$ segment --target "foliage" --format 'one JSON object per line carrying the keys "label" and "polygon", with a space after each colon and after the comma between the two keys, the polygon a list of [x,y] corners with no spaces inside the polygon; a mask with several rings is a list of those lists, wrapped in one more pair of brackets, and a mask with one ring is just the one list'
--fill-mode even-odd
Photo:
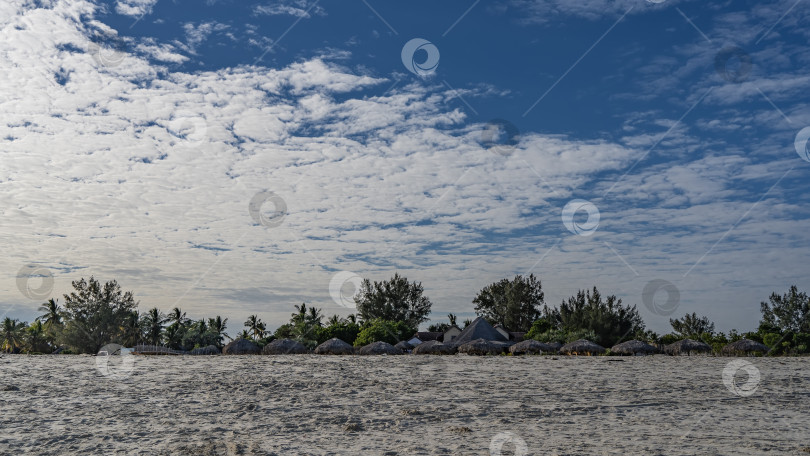
{"label": "foliage", "polygon": [[687,338],[695,340],[704,340],[704,337],[713,337],[715,325],[706,316],[698,317],[694,311],[691,315],[687,314],[680,319],[670,319],[670,323],[675,333],[683,339]]}
{"label": "foliage", "polygon": [[354,344],[355,341],[362,328],[359,324],[347,320],[343,321],[340,320],[318,330],[317,341],[319,344],[333,338],[337,338],[349,344]]}
{"label": "foliage", "polygon": [[360,317],[365,321],[380,319],[392,321],[401,321],[414,328],[423,322],[428,320],[432,305],[431,301],[425,296],[423,286],[416,282],[409,283],[407,279],[397,273],[389,280],[372,283],[369,279],[364,279],[355,300]]}
{"label": "foliage", "polygon": [[257,315],[250,315],[243,325],[247,328],[250,339],[256,342],[260,340],[264,337],[266,330],[266,326]]}
{"label": "foliage", "polygon": [[540,281],[532,274],[527,277],[518,274],[513,280],[504,279],[483,288],[473,300],[477,314],[489,321],[498,323],[514,331],[528,331],[532,324],[540,315],[540,307],[544,302],[544,295]]}
{"label": "foliage", "polygon": [[163,324],[167,321],[166,317],[162,314],[158,308],[153,308],[141,317],[141,327],[143,334],[143,338],[146,343],[153,345],[158,345],[161,341],[163,330]]}
{"label": "foliage", "polygon": [[10,319],[9,317],[5,317],[0,330],[0,348],[3,352],[16,353],[22,348],[25,341],[25,333],[26,323],[20,321],[16,319]]}
{"label": "foliage", "polygon": [[355,346],[363,346],[376,341],[383,341],[393,345],[403,340],[407,340],[417,329],[401,321],[391,321],[378,319],[367,323],[357,336],[353,344]]}
{"label": "foliage", "polygon": [[540,340],[538,337],[542,334],[546,333],[554,329],[554,323],[547,318],[539,318],[534,321],[525,336],[526,339],[531,339]]}
{"label": "foliage", "polygon": [[761,307],[762,319],[759,325],[777,329],[781,332],[788,331],[810,333],[810,299],[805,292],[800,292],[794,284],[789,289],[787,293],[780,296],[776,293],[772,293],[769,299],[770,302],[761,302]]}
{"label": "foliage", "polygon": [[93,277],[88,280],[83,279],[72,282],[74,290],[70,295],[65,295],[65,317],[66,322],[63,336],[66,344],[77,352],[84,353],[95,353],[105,344],[122,340],[120,328],[130,313],[135,310],[137,304],[134,299],[132,292],[124,292],[115,280],[108,281],[103,285]]}

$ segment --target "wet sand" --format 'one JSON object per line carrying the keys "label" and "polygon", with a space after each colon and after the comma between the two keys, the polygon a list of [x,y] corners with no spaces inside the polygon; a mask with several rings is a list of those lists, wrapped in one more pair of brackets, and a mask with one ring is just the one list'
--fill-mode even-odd
{"label": "wet sand", "polygon": [[[681,455],[810,454],[810,358],[747,358],[761,375],[754,391],[738,388],[735,393],[723,382],[723,370],[733,358],[659,356],[630,358],[414,356],[383,357],[277,356],[152,357],[133,356],[111,357],[105,361],[89,356],[46,356],[0,355],[0,454],[163,455],[512,455],[677,454]],[[747,374],[739,373],[736,385],[746,384]]]}

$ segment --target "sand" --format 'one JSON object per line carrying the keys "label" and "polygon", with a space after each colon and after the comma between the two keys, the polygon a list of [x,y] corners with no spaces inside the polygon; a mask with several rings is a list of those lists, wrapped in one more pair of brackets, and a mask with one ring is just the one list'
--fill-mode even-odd
{"label": "sand", "polygon": [[0,355],[0,454],[161,455],[553,455],[608,454],[671,455],[809,454],[810,450],[810,358],[748,359],[760,376],[755,390],[738,388],[747,382],[747,373],[739,374],[731,389],[723,382],[723,371],[733,358],[695,357],[489,357],[451,356],[339,357],[308,355],[286,356],[120,357]]}

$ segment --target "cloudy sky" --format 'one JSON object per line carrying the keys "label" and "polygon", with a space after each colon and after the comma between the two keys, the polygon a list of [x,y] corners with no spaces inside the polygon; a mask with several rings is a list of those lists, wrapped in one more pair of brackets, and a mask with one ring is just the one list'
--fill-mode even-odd
{"label": "cloudy sky", "polygon": [[0,314],[31,321],[41,301],[68,292],[72,280],[93,275],[134,291],[142,309],[180,307],[194,318],[219,314],[229,319],[232,334],[254,312],[274,328],[288,319],[294,305],[303,302],[323,308],[326,315],[352,313],[348,298],[358,277],[382,280],[397,272],[423,283],[438,322],[449,312],[471,318],[476,291],[498,279],[532,272],[541,278],[549,305],[592,285],[639,307],[650,329],[669,331],[668,318],[693,311],[711,318],[721,330],[755,328],[761,300],[794,284],[808,290],[810,159],[805,145],[810,125],[807,94],[810,87],[810,3],[798,1],[581,0],[415,1],[402,6],[378,0],[264,1],[220,0],[4,0],[0,5],[0,225],[5,251],[0,260]]}

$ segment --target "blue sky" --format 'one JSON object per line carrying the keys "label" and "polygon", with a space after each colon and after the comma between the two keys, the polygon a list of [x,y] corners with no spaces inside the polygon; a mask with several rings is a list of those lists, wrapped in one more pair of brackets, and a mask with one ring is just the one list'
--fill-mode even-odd
{"label": "blue sky", "polygon": [[[808,162],[797,153],[794,139],[810,122],[805,95],[810,84],[807,22],[810,7],[799,1],[723,2],[621,0],[456,2],[302,1],[279,2],[148,0],[11,2],[0,6],[3,52],[0,63],[8,77],[0,85],[2,232],[7,244],[0,294],[0,313],[31,321],[43,296],[62,295],[78,277],[114,278],[137,294],[143,309],[181,307],[193,318],[218,314],[231,318],[232,333],[249,314],[256,313],[273,327],[287,320],[294,304],[306,302],[344,316],[352,311],[346,299],[358,277],[382,280],[397,271],[424,284],[438,322],[448,311],[471,317],[474,293],[499,278],[530,272],[540,276],[550,305],[592,285],[639,307],[650,329],[669,331],[668,318],[693,311],[710,317],[721,330],[755,328],[761,299],[794,283],[807,290]],[[402,48],[414,38],[438,51],[438,67],[420,76],[403,62]],[[504,129],[491,127],[500,118],[521,134],[508,142]],[[429,56],[423,49],[414,55],[417,65]]]}

